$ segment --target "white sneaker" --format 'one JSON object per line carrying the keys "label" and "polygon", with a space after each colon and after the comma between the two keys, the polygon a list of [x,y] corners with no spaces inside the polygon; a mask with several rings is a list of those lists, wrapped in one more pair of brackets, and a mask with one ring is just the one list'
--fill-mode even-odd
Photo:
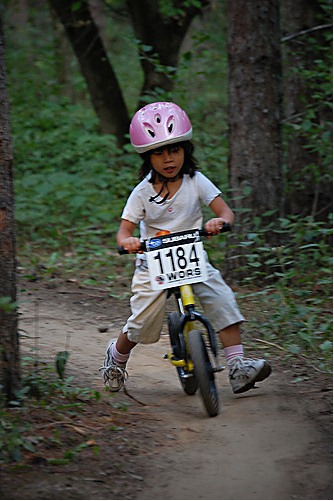
{"label": "white sneaker", "polygon": [[118,392],[123,386],[125,382],[128,378],[128,374],[125,368],[127,363],[119,364],[114,361],[111,354],[111,346],[117,341],[112,340],[109,344],[106,350],[106,355],[105,357],[104,366],[100,368],[102,378],[104,385],[108,388],[113,392]]}
{"label": "white sneaker", "polygon": [[258,360],[244,359],[240,357],[236,357],[229,371],[229,378],[234,393],[242,393],[254,388],[256,382],[262,381],[270,375],[271,371],[271,366],[266,360],[262,359]]}

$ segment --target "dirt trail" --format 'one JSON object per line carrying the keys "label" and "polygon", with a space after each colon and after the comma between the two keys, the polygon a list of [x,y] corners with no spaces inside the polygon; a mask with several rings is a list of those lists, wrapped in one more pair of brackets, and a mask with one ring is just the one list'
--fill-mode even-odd
{"label": "dirt trail", "polygon": [[[128,402],[132,410],[147,413],[147,422],[152,428],[152,437],[147,436],[148,442],[152,441],[152,450],[144,459],[145,477],[134,484],[130,499],[332,499],[331,414],[328,388],[329,380],[319,378],[301,383],[294,383],[294,369],[286,366],[276,357],[272,359],[273,373],[259,388],[239,396],[232,395],[226,371],[217,375],[221,412],[216,418],[208,418],[198,394],[191,397],[182,393],[175,369],[161,357],[168,350],[168,337],[164,334],[158,344],[136,347],[127,366],[130,377],[126,385],[127,394],[122,391],[114,397],[117,402]],[[60,287],[54,290],[39,286],[34,290],[27,290],[21,294],[21,328],[39,336],[39,350],[50,360],[65,347],[67,335],[70,335],[70,364],[68,370],[80,378],[83,385],[97,386],[103,392],[98,369],[103,360],[106,343],[112,335],[117,335],[127,314],[127,303],[110,299],[102,292]],[[32,339],[24,339],[23,350],[31,349]],[[100,327],[109,324],[109,332],[99,332]],[[161,438],[162,446],[157,447],[153,436]],[[94,497],[102,500],[109,497]]]}

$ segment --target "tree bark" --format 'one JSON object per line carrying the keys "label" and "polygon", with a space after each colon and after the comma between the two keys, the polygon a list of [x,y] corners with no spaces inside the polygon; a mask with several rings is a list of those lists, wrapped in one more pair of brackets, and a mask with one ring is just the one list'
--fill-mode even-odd
{"label": "tree bark", "polygon": [[77,2],[77,0],[48,0],[61,21],[78,60],[79,65],[86,82],[94,108],[99,119],[102,133],[116,135],[118,145],[122,147],[127,141],[124,134],[128,134],[129,118],[124,99],[115,74],[109,60],[97,27],[89,9],[89,3],[85,1]]}
{"label": "tree bark", "polygon": [[[141,98],[137,108],[139,108],[146,103],[145,96],[150,96],[160,89],[168,92],[172,90],[173,86],[172,75],[175,73],[178,66],[180,49],[185,36],[190,25],[195,16],[199,14],[205,6],[209,5],[210,0],[200,0],[201,6],[191,5],[185,6],[183,1],[174,2],[174,6],[178,6],[182,11],[182,13],[168,17],[161,14],[159,3],[155,0],[127,0],[127,5],[130,12],[133,26],[136,37],[140,40],[141,46],[146,46],[147,50],[144,51],[139,47],[140,56],[140,60],[144,75],[144,80],[141,91]],[[161,71],[161,65],[165,68],[169,68],[169,72]],[[158,55],[158,61],[155,59]]]}
{"label": "tree bark", "polygon": [[13,159],[9,112],[5,65],[5,47],[3,27],[0,8],[0,301],[7,298],[7,308],[0,306],[0,383],[3,387],[7,400],[13,399],[16,391],[20,388],[20,368],[19,345],[17,328],[16,291],[16,239],[14,211],[13,164]]}
{"label": "tree bark", "polygon": [[[260,1],[228,0],[228,48],[229,68],[228,87],[229,153],[229,183],[233,198],[231,203],[236,213],[234,234],[245,235],[254,229],[254,220],[259,217],[263,227],[284,214],[284,184],[281,123],[282,119],[282,87],[280,38],[279,0]],[[273,232],[267,232],[268,244],[277,245],[277,235]],[[231,260],[235,268],[242,264],[243,258]],[[230,256],[239,252],[238,248],[232,248],[227,252]],[[263,217],[267,211],[276,211],[273,216]],[[234,278],[240,278],[240,272],[233,272]],[[237,245],[237,239],[233,243]]]}
{"label": "tree bark", "polygon": [[320,126],[332,122],[332,113],[330,107],[325,108],[314,96],[315,92],[314,85],[305,74],[307,72],[311,73],[316,71],[315,62],[317,58],[317,46],[326,46],[324,35],[327,31],[323,29],[306,32],[329,21],[322,18],[322,11],[318,0],[283,0],[282,9],[283,46],[285,107],[286,121],[296,126],[291,134],[287,135],[286,159],[288,192],[287,197],[287,211],[292,214],[298,214],[302,216],[312,216],[318,219],[327,219],[328,214],[332,212],[332,185],[331,178],[332,172],[328,170],[317,151],[310,151],[310,138],[305,135],[305,131],[298,129],[306,118],[307,106],[312,104],[315,111],[312,121]]}

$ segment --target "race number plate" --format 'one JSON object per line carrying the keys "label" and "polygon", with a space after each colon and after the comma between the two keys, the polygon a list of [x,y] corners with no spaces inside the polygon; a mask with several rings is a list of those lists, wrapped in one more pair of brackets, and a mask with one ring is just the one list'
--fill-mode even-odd
{"label": "race number plate", "polygon": [[170,234],[150,239],[147,245],[147,260],[150,276],[151,283],[153,290],[161,290],[182,285],[205,281],[207,277],[206,261],[203,244],[200,240],[198,230]]}

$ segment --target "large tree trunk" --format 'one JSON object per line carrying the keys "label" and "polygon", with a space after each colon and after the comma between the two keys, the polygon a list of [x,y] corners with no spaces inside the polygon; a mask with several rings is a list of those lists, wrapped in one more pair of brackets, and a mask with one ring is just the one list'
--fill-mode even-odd
{"label": "large tree trunk", "polygon": [[[274,218],[282,217],[284,208],[284,187],[281,122],[282,118],[282,85],[280,43],[279,0],[260,1],[228,0],[228,46],[229,68],[228,92],[229,148],[229,182],[233,198],[231,204],[235,212],[235,234],[244,235],[255,229],[253,223],[256,217],[262,219],[263,227]],[[277,234],[267,232],[268,244],[277,245]],[[242,258],[230,261],[238,268],[243,262]],[[231,248],[229,254],[239,254],[238,248]],[[263,217],[269,211],[276,211],[273,216]],[[234,278],[238,279],[242,274],[234,272]]]}
{"label": "large tree trunk", "polygon": [[86,81],[93,105],[99,119],[102,133],[115,135],[120,146],[127,142],[124,135],[128,133],[129,118],[124,99],[115,74],[109,60],[97,27],[89,10],[89,3],[85,1],[79,2],[75,0],[49,0],[50,5],[54,9],[65,28],[66,33],[76,55],[83,75]]}
{"label": "large tree trunk", "polygon": [[13,160],[9,114],[9,110],[5,66],[5,52],[4,35],[0,7],[0,382],[3,386],[6,397],[9,401],[15,396],[15,392],[20,386],[20,366],[19,347],[17,327],[17,313],[15,305],[16,299],[16,240],[14,212],[13,165]]}
{"label": "large tree trunk", "polygon": [[[175,72],[178,66],[180,49],[185,36],[190,25],[195,16],[199,14],[205,6],[209,4],[210,0],[200,0],[200,6],[192,5],[186,6],[181,2],[175,2],[174,4],[180,3],[179,7],[183,12],[176,15],[166,16],[161,14],[159,3],[155,0],[127,0],[127,4],[130,12],[133,26],[136,37],[140,40],[141,46],[139,49],[140,55],[140,60],[144,75],[144,80],[141,92],[141,99],[138,106],[139,107],[145,104],[145,96],[150,96],[160,89],[167,92],[172,90],[173,86],[172,76]],[[169,71],[162,71],[161,66],[165,68],[169,68]],[[141,49],[145,45],[145,50]]]}
{"label": "large tree trunk", "polygon": [[[287,136],[287,150],[286,154],[288,193],[287,198],[287,209],[289,213],[326,219],[328,214],[332,212],[332,186],[331,177],[332,166],[326,166],[318,151],[311,151],[309,146],[315,146],[307,135],[302,125],[306,118],[307,106],[311,105],[315,111],[314,115],[311,119],[315,126],[324,126],[332,121],[332,114],[330,106],[324,106],[316,96],[315,81],[306,76],[318,71],[315,65],[316,60],[323,57],[318,48],[326,46],[324,23],[332,21],[328,19],[323,19],[322,11],[318,0],[283,0],[282,5],[282,12],[284,72],[285,107],[286,121],[294,125],[294,129]],[[327,31],[333,29],[328,25]]]}

